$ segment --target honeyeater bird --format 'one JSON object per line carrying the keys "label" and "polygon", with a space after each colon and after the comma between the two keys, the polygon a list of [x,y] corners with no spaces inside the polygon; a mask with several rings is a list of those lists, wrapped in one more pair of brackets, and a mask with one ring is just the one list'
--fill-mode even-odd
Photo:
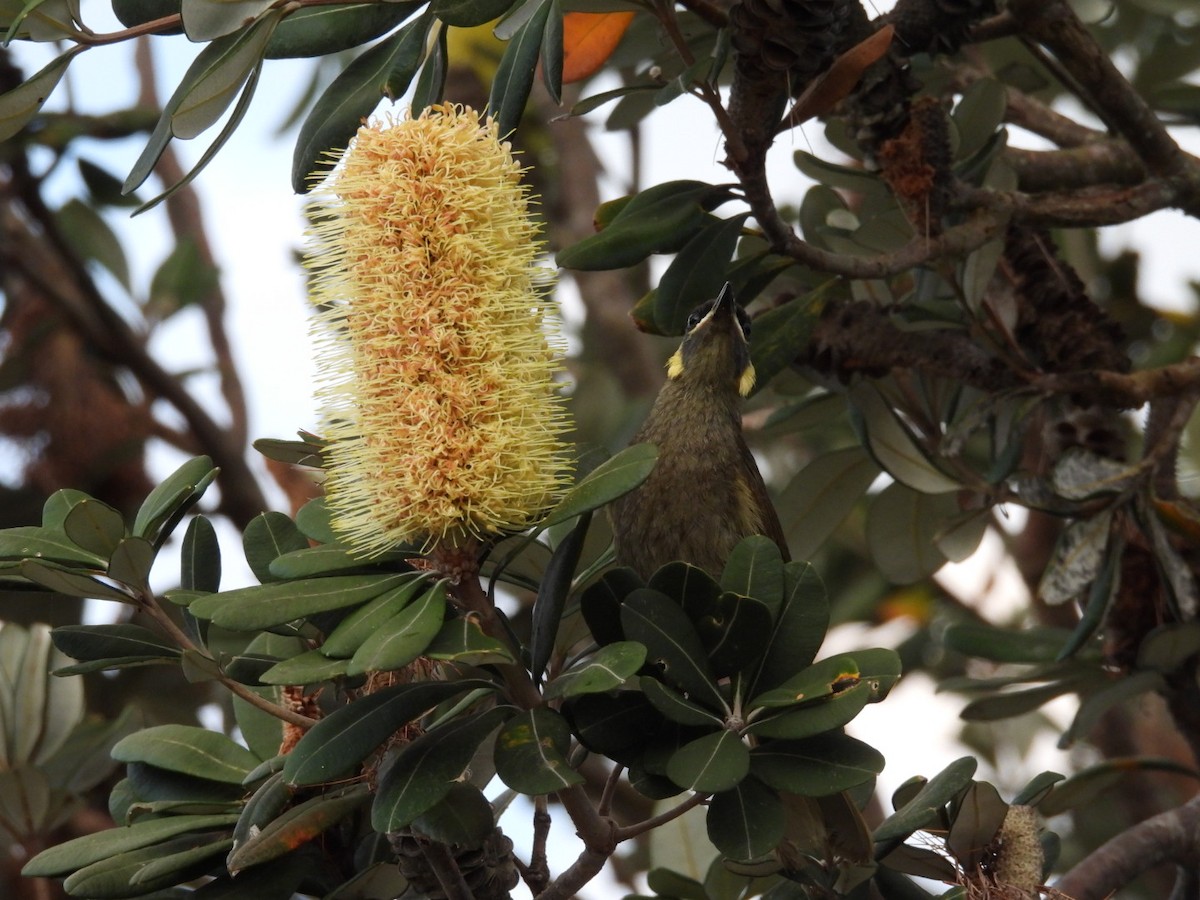
{"label": "honeyeater bird", "polygon": [[631,442],[650,442],[658,447],[657,462],[645,483],[613,503],[610,509],[618,564],[631,567],[645,579],[670,560],[684,560],[718,578],[732,549],[743,537],[762,533],[778,545],[786,561],[789,554],[778,516],[770,501],[760,472],[742,434],[740,404],[753,387],[755,375],[748,348],[750,322],[727,283],[716,297],[691,312],[682,344],[668,362],[667,379],[647,418]]}

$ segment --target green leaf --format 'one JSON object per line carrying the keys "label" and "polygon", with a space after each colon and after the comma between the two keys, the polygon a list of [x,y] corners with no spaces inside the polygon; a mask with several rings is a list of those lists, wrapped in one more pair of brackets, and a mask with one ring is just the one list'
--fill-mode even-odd
{"label": "green leaf", "polygon": [[496,826],[491,804],[479,789],[470,784],[454,783],[444,798],[432,808],[415,819],[413,823],[414,830],[436,841],[469,849],[478,849]]}
{"label": "green leaf", "polygon": [[[245,29],[231,34],[226,30],[223,37],[207,34],[199,37],[188,34],[195,41],[214,38],[200,55],[211,54],[204,66],[198,70],[190,68],[173,95],[164,114],[169,110],[171,135],[184,140],[196,137],[217,122],[229,107],[251,74],[261,63],[267,42],[282,16],[282,10],[272,10],[264,13]],[[247,3],[212,3],[207,0],[183,0],[184,22],[188,28],[187,8],[220,9],[224,15],[233,7],[250,5],[259,8],[250,14],[257,15],[269,4],[268,0],[251,0]],[[244,17],[233,27],[239,27]]]}
{"label": "green leaf", "polygon": [[784,838],[786,826],[785,809],[777,793],[755,778],[749,776],[732,789],[717,794],[710,801],[706,820],[709,839],[726,856],[733,859],[748,860],[768,855]]}
{"label": "green leaf", "polygon": [[342,791],[316,796],[289,809],[229,853],[226,864],[231,874],[235,875],[243,869],[273,860],[316,838],[350,814],[370,802],[371,796],[367,785],[355,785]]}
{"label": "green leaf", "polygon": [[[49,496],[43,505],[41,526],[46,530],[61,532],[66,518],[72,509],[82,501],[94,499],[82,491],[71,489],[59,489]],[[0,533],[7,533],[8,529]]]}
{"label": "green leaf", "polygon": [[332,659],[323,654],[320,649],[313,649],[284,660],[272,666],[258,676],[261,683],[269,685],[296,685],[313,684],[338,678],[347,674],[348,659]]}
{"label": "green leaf", "polygon": [[126,290],[130,290],[130,277],[128,263],[122,244],[101,214],[91,206],[78,199],[72,199],[57,210],[55,217],[61,233],[81,259],[95,262],[107,270]]}
{"label": "green leaf", "polygon": [[207,258],[202,254],[195,239],[185,236],[180,238],[153,275],[146,305],[159,317],[166,318],[183,309],[205,303],[219,285],[218,275]]}
{"label": "green leaf", "polygon": [[271,564],[282,555],[310,548],[308,540],[288,516],[278,511],[268,511],[259,514],[247,525],[242,538],[243,547],[247,563],[257,579],[263,583],[279,580],[271,570]]}
{"label": "green leaf", "polygon": [[316,102],[300,129],[294,152],[291,176],[293,189],[300,194],[307,193],[328,171],[336,160],[331,151],[346,148],[362,120],[371,113],[383,97],[397,99],[405,93],[424,56],[426,36],[433,21],[431,14],[427,12],[360,55],[334,80]]}
{"label": "green leaf", "polygon": [[1007,101],[1005,84],[990,78],[981,78],[971,83],[965,90],[953,113],[953,120],[959,135],[957,153],[958,159],[969,159],[986,146],[1003,122]]}
{"label": "green leaf", "polygon": [[936,543],[936,537],[959,512],[956,495],[950,494],[936,495],[919,492],[900,482],[894,482],[882,491],[871,504],[868,515],[866,532],[868,545],[872,558],[884,576],[893,583],[908,584],[914,583],[936,572],[947,561]]}
{"label": "green leaf", "polygon": [[291,786],[284,782],[282,772],[275,772],[266,778],[263,782],[245,802],[233,832],[233,846],[235,850],[260,831],[283,812],[291,803],[294,793]]}
{"label": "green leaf", "polygon": [[649,663],[662,666],[665,679],[683,690],[693,699],[716,710],[724,709],[724,703],[708,664],[707,657],[699,637],[683,610],[668,597],[658,591],[645,588],[634,590],[625,600],[620,609],[621,622],[627,638],[647,646]]}
{"label": "green leaf", "polygon": [[796,559],[810,559],[838,526],[850,513],[882,471],[863,448],[855,446],[826,453],[809,462],[791,480],[780,497],[778,506],[784,531]]}
{"label": "green leaf", "polygon": [[434,39],[426,42],[427,52],[414,88],[412,94],[412,108],[419,110],[442,102],[449,65],[448,56],[448,29],[441,24],[434,29]]}
{"label": "green leaf", "polygon": [[407,580],[407,574],[337,576],[255,586],[200,597],[192,601],[188,608],[197,618],[211,619],[216,625],[238,631],[251,631],[263,629],[319,613],[364,603]]}
{"label": "green leaf", "polygon": [[788,710],[756,720],[746,728],[746,732],[763,738],[800,739],[841,728],[853,720],[871,699],[871,685],[866,682],[860,682],[822,701],[805,705],[797,709]]}
{"label": "green leaf", "polygon": [[766,691],[752,698],[749,703],[750,709],[786,707],[830,697],[861,682],[860,670],[853,653],[842,653],[813,664],[775,688]]}
{"label": "green leaf", "polygon": [[56,627],[51,633],[52,642],[61,652],[76,660],[85,661],[98,660],[114,657],[137,656],[178,659],[181,651],[148,629],[138,625],[119,623],[96,625],[71,625]]}
{"label": "green leaf", "polygon": [[558,252],[556,259],[559,266],[586,271],[622,268],[638,264],[652,254],[677,252],[711,219],[707,211],[732,198],[728,188],[697,181],[681,180],[659,184],[637,194],[627,201],[610,223],[602,231]]}
{"label": "green leaf", "polygon": [[208,42],[240,30],[249,22],[256,19],[271,5],[269,0],[223,0],[217,3],[210,0],[181,0],[180,10],[185,32],[191,41],[197,43]]}
{"label": "green leaf", "polygon": [[204,831],[233,826],[237,819],[237,814],[215,814],[211,815],[183,815],[139,821],[130,826],[115,828],[93,833],[54,846],[40,853],[27,863],[22,870],[24,877],[59,877],[99,861],[130,851],[159,844],[176,836],[196,831]]}
{"label": "green leaf", "polygon": [[304,785],[335,781],[353,774],[363,760],[401,727],[445,701],[474,689],[493,687],[488,681],[465,680],[457,682],[420,682],[396,685],[364,695],[321,719],[305,733],[287,757],[282,771],[285,780],[292,785]]}
{"label": "green leaf", "polygon": [[506,785],[522,794],[535,795],[551,793],[573,785],[583,783],[584,777],[570,767],[566,759],[571,743],[571,732],[567,721],[558,713],[545,706],[517,714],[501,727],[495,743],[494,758],[497,774]]}
{"label": "green leaf", "polygon": [[593,654],[559,675],[546,686],[543,696],[547,699],[610,691],[619,687],[642,667],[646,658],[646,647],[630,640],[606,645]]}
{"label": "green leaf", "polygon": [[829,622],[829,605],[824,587],[814,568],[806,562],[788,562],[784,568],[784,596],[782,606],[770,635],[754,685],[754,690],[762,690],[779,685],[807,667],[813,660],[824,638]]}
{"label": "green leaf", "polygon": [[861,167],[852,167],[830,163],[802,150],[796,150],[793,155],[794,164],[803,173],[822,185],[834,188],[845,189],[869,195],[885,194],[889,189],[879,177]]}
{"label": "green leaf", "polygon": [[57,57],[28,79],[0,96],[0,142],[6,141],[16,135],[40,110],[66,72],[68,64],[87,47],[78,44]]}
{"label": "green leaf", "polygon": [[505,14],[514,4],[513,0],[434,0],[430,5],[430,12],[447,25],[466,28],[482,25],[491,22]]}
{"label": "green leaf", "polygon": [[404,582],[369,601],[343,618],[329,635],[319,650],[328,657],[349,659],[358,651],[364,642],[379,632],[386,623],[405,608],[419,591],[428,589],[428,582],[423,574],[408,576]]}
{"label": "green leaf", "polygon": [[978,764],[974,757],[964,756],[953,762],[926,783],[905,803],[875,829],[873,837],[876,842],[900,843],[913,833],[937,821],[944,807],[962,792],[971,782]]}
{"label": "green leaf", "polygon": [[200,834],[174,838],[161,844],[131,851],[98,861],[73,873],[65,879],[63,886],[70,895],[97,900],[138,896],[181,882],[191,880],[205,873],[211,867],[213,858],[222,855],[232,843],[229,839],[213,839],[212,835]]}
{"label": "green leaf", "polygon": [[109,578],[135,589],[144,595],[150,593],[149,578],[156,556],[156,550],[148,541],[139,537],[129,537],[121,540],[113,552],[107,571]]}
{"label": "green leaf", "polygon": [[553,4],[552,0],[542,0],[531,16],[512,37],[509,41],[493,78],[487,107],[498,123],[500,136],[506,137],[515,130],[520,121],[534,80],[545,29]]}
{"label": "green leaf", "polygon": [[221,562],[220,547],[215,530],[209,520],[200,514],[192,518],[185,533],[181,554],[181,578],[180,585],[182,589],[193,591],[215,592],[219,590],[221,575]]}
{"label": "green leaf", "polygon": [[668,869],[658,868],[650,870],[647,874],[647,886],[658,896],[676,898],[680,900],[712,900],[702,884],[698,881]]}
{"label": "green leaf", "polygon": [[822,304],[816,303],[825,293],[824,289],[817,289],[754,317],[754,336],[751,342],[751,360],[756,372],[756,390],[770,383],[772,379],[792,365],[800,348],[807,346],[812,331],[819,317]]}
{"label": "green leaf", "polygon": [[936,494],[960,490],[960,484],[936,468],[877,388],[866,382],[850,390],[850,399],[862,419],[867,435],[867,446],[874,459],[897,480],[918,492]]}
{"label": "green leaf", "polygon": [[26,559],[20,565],[18,569],[21,576],[35,583],[69,596],[134,603],[135,599],[130,593],[98,578],[104,573],[86,574],[58,564],[36,559]]}
{"label": "green leaf", "polygon": [[[372,571],[372,564],[351,554],[345,547],[326,545],[311,547],[305,535],[305,547],[284,553],[269,562],[268,570],[270,576],[267,580],[286,580],[304,578],[341,572],[346,574],[357,571]],[[381,562],[376,558],[375,563]]]}
{"label": "green leaf", "polygon": [[1001,798],[995,787],[989,783],[975,781],[970,784],[959,800],[946,842],[946,847],[959,864],[967,871],[977,871],[989,853],[1010,807]]}
{"label": "green leaf", "polygon": [[731,259],[749,213],[743,213],[727,219],[715,219],[708,223],[683,246],[661,277],[655,293],[654,320],[659,332],[665,334],[682,334],[690,313],[702,299],[716,297],[726,282]]}
{"label": "green leaf", "polygon": [[1098,514],[1068,524],[1060,536],[1050,563],[1043,574],[1038,589],[1038,596],[1049,605],[1057,605],[1076,600],[1096,579],[1106,562],[1112,522],[1111,509]]}
{"label": "green leaf", "polygon": [[626,448],[598,466],[568,492],[557,505],[538,526],[541,531],[596,509],[640,486],[649,475],[657,459],[657,449],[653,444],[639,443]]}
{"label": "green leaf", "polygon": [[685,698],[655,678],[643,675],[638,681],[643,693],[653,706],[664,716],[671,721],[682,725],[711,727],[723,725],[722,719],[711,711]]}
{"label": "green leaf", "polygon": [[607,570],[599,580],[586,587],[580,599],[580,611],[596,642],[601,646],[623,640],[624,636],[620,623],[620,607],[625,597],[634,590],[645,586],[644,581],[630,568],[618,567]]}
{"label": "green leaf", "polygon": [[774,614],[778,613],[782,604],[784,589],[784,566],[781,551],[774,541],[762,535],[751,535],[741,540],[732,550],[721,576],[721,587],[724,591],[761,601]]}
{"label": "green leaf", "polygon": [[1084,698],[1071,724],[1061,737],[1057,746],[1064,749],[1078,740],[1085,739],[1090,735],[1105,713],[1115,706],[1148,692],[1163,693],[1166,688],[1166,682],[1162,674],[1154,671],[1145,671],[1131,674],[1105,686]]}
{"label": "green leaf", "polygon": [[337,537],[333,532],[331,516],[324,496],[308,501],[296,513],[295,519],[297,526],[306,537],[321,544],[338,544]]}
{"label": "green leaf", "polygon": [[771,788],[802,796],[825,796],[862,785],[880,773],[884,766],[884,757],[871,746],[843,734],[825,734],[798,741],[773,740],[751,750],[751,772]]}
{"label": "green leaf", "polygon": [[625,752],[634,747],[640,747],[663,721],[641,692],[623,691],[613,694],[589,694],[571,698],[563,705],[563,711],[571,722],[577,739],[588,749],[614,758],[623,757]]}
{"label": "green leaf", "polygon": [[713,673],[719,679],[754,666],[760,658],[769,638],[773,619],[767,604],[757,599],[725,591],[717,600],[711,609],[695,620],[695,628],[706,650]]}
{"label": "green leaf", "polygon": [[553,0],[547,22],[543,34],[542,45],[540,49],[543,83],[549,95],[556,105],[562,105],[562,81],[564,46],[563,25],[563,5],[561,0]]}
{"label": "green leaf", "polygon": [[455,719],[423,735],[400,750],[394,762],[381,778],[372,810],[372,826],[379,832],[390,832],[408,825],[418,816],[433,808],[447,793],[469,763],[482,742],[511,712],[503,708],[494,708],[484,712]]}
{"label": "green leaf", "polygon": [[737,734],[731,731],[721,730],[687,743],[673,754],[668,761],[666,775],[678,785],[702,793],[712,793],[729,790],[741,782],[750,771],[751,761],[750,751]]}
{"label": "green leaf", "polygon": [[145,763],[163,769],[213,781],[240,785],[245,775],[259,764],[260,760],[251,752],[222,734],[199,727],[174,724],[149,727],[123,738],[113,749],[112,755],[117,761]]}
{"label": "green leaf", "polygon": [[0,530],[0,559],[10,560],[39,559],[67,564],[83,565],[92,568],[102,569],[107,564],[107,559],[87,551],[72,542],[60,530],[35,526],[21,526]]}
{"label": "green leaf", "polygon": [[164,526],[170,521],[177,521],[188,508],[197,501],[218,473],[208,456],[200,456],[188,460],[166,479],[152,490],[136,514],[132,534],[149,540],[158,546],[165,539]]}
{"label": "green leaf", "polygon": [[476,616],[469,614],[446,620],[437,634],[421,654],[428,659],[444,660],[464,665],[478,666],[501,663],[512,663],[517,662],[505,643],[484,633]]}
{"label": "green leaf", "polygon": [[942,642],[947,649],[967,655],[1004,663],[1045,663],[1057,661],[1070,634],[1066,629],[1042,627],[1017,631],[988,625],[968,623],[959,623],[948,626],[942,634]]}
{"label": "green leaf", "polygon": [[[291,465],[320,469],[324,467],[325,461],[322,455],[326,444],[317,441],[300,440],[259,439],[253,442],[253,447],[266,458]],[[311,7],[308,11],[314,12],[335,7]]]}
{"label": "green leaf", "polygon": [[539,586],[533,609],[529,648],[531,673],[536,683],[540,683],[550,660],[575,571],[581,556],[591,517],[591,512],[581,515],[576,525],[556,547],[547,565]]}
{"label": "green leaf", "polygon": [[1066,678],[1028,689],[1008,692],[991,694],[968,703],[960,712],[960,717],[967,721],[991,721],[1019,716],[1037,709],[1054,698],[1077,691],[1087,679],[1076,676]]}
{"label": "green leaf", "polygon": [[264,55],[265,59],[298,58],[313,58],[333,54],[359,46],[388,32],[421,8],[422,2],[353,3],[302,8],[292,13],[278,25],[267,44]]}
{"label": "green leaf", "polygon": [[380,626],[379,630],[365,641],[351,658],[347,671],[350,676],[367,672],[400,669],[421,654],[441,629],[446,610],[446,585],[440,582]]}

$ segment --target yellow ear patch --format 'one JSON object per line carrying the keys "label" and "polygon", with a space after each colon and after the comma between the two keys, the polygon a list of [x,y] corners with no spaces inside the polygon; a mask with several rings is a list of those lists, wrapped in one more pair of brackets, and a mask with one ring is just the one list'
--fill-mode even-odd
{"label": "yellow ear patch", "polygon": [[738,383],[738,388],[739,394],[743,397],[748,396],[754,386],[756,378],[756,373],[753,364],[747,364],[740,377]]}
{"label": "yellow ear patch", "polygon": [[672,380],[676,379],[682,375],[684,370],[684,364],[682,354],[682,347],[669,358],[667,366],[667,377]]}

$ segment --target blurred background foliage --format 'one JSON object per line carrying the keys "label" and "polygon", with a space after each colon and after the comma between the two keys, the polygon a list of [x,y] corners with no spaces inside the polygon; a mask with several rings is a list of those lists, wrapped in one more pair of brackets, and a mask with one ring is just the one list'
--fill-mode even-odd
{"label": "blurred background foliage", "polygon": [[[82,490],[132,522],[154,483],[147,450],[161,443],[186,456],[207,454],[222,472],[202,509],[245,530],[269,504],[253,466],[242,379],[225,329],[226,297],[193,177],[250,114],[259,68],[278,58],[313,58],[310,79],[294,91],[292,187],[304,192],[324,150],[343,145],[383,97],[488,105],[527,157],[550,247],[583,309],[568,372],[578,446],[614,451],[626,443],[661,384],[663,362],[677,335],[690,308],[729,280],[753,317],[758,388],[746,407],[746,430],[773,489],[794,559],[809,560],[827,588],[831,623],[890,624],[905,674],[925,672],[944,690],[966,697],[961,739],[990,769],[999,791],[1057,816],[1104,798],[1103,813],[1057,818],[1063,873],[1107,840],[1162,812],[1192,810],[1199,742],[1196,509],[1194,502],[1197,313],[1145,295],[1138,253],[1102,254],[1095,230],[1165,210],[1200,211],[1200,163],[1176,144],[1200,122],[1200,20],[1191,0],[901,1],[890,12],[839,0],[648,3],[479,0],[346,4],[117,0],[107,32],[69,0],[0,1],[0,21],[16,41],[0,54],[1,431],[10,445],[0,527],[34,526],[56,490]],[[44,738],[11,755],[0,796],[39,796],[38,815],[4,830],[28,851],[96,829],[109,807],[105,752],[131,725],[193,724],[203,703],[233,701],[182,667],[131,667],[85,676],[87,721],[80,698],[45,697]],[[644,124],[672,103],[722,130],[728,170],[720,182],[642,183],[638,155],[673,150],[640,145]],[[4,581],[3,638],[29,666],[4,686],[19,696],[51,662],[45,628],[79,623],[83,601]],[[138,102],[126,108],[78,109],[70,99],[71,59],[133,41]],[[201,311],[222,400],[221,409],[197,402],[185,373],[150,348],[155,333],[183,309]],[[111,223],[137,209],[161,223],[174,245],[145,284],[129,274],[138,252]],[[1080,772],[1044,793],[1025,757],[1045,732],[1080,752]],[[606,167],[588,139],[595,127],[629,134],[628,198],[602,195]],[[987,844],[1004,818],[970,771],[958,774],[939,809],[986,808]],[[946,563],[972,560],[996,572],[1015,567],[1019,581],[992,579],[978,595],[934,577]],[[767,151],[783,118],[827,140],[766,167]],[[269,473],[294,515],[318,490],[305,472],[271,461]],[[152,53],[173,53],[189,39],[203,47],[179,84],[158,84]],[[120,172],[93,163],[97,144],[136,135],[143,150]],[[1168,862],[1126,886],[1121,896],[1167,896],[1176,873]],[[614,868],[628,884],[656,862],[648,839]],[[192,171],[180,164],[174,141],[201,137],[211,145]],[[1038,711],[1056,696],[1078,697],[1078,711],[1067,724]],[[49,198],[47,179],[75,169],[76,196]],[[514,627],[527,632],[534,592],[514,593]],[[964,851],[933,874],[951,880],[980,862]],[[61,55],[39,70],[23,41],[50,43]],[[42,896],[32,884],[10,872],[6,896]],[[659,873],[660,896],[692,895]],[[78,772],[61,782],[69,747],[77,747]],[[587,540],[602,547],[606,523],[597,515]],[[206,207],[238,205],[214,187]],[[885,803],[865,814],[878,827]]]}

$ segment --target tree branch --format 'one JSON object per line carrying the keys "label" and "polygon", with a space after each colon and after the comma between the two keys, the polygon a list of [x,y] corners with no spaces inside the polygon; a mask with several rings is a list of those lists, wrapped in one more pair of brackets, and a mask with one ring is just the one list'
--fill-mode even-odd
{"label": "tree branch", "polygon": [[1078,863],[1060,880],[1052,886],[1074,900],[1101,900],[1112,895],[1142,873],[1163,862],[1174,862],[1181,865],[1195,866],[1200,856],[1200,798],[1194,798],[1183,805],[1145,820],[1118,834]]}

